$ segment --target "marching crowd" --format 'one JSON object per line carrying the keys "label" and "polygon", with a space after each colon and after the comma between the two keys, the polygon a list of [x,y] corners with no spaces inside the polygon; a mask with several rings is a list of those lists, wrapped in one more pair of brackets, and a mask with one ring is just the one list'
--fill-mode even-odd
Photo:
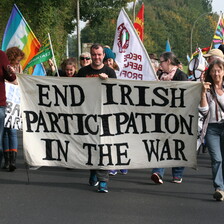
{"label": "marching crowd", "polygon": [[[223,81],[224,77],[224,46],[220,45],[219,49],[213,49],[203,56],[206,59],[205,68],[201,73],[200,80],[202,84],[202,88],[200,104],[198,108],[204,119],[201,138],[208,149],[211,160],[213,184],[215,190],[213,197],[218,201],[224,201],[224,109],[224,85]],[[22,73],[20,62],[25,56],[23,52],[16,47],[12,47],[5,52],[0,51],[0,166],[4,157],[4,164],[2,168],[12,172],[16,169],[16,157],[18,144],[16,130],[8,128],[4,128],[4,123],[6,107],[5,81],[16,84],[16,73]],[[62,62],[60,70],[56,70],[54,63],[49,59],[50,74],[65,77],[98,77],[103,80],[110,78],[116,78],[116,71],[120,71],[116,61],[116,56],[108,46],[103,46],[99,44],[93,44],[90,49],[90,52],[85,52],[81,54],[79,60],[81,69],[77,70],[77,61],[73,58],[66,59]],[[189,81],[189,75],[182,71],[182,64],[178,59],[173,52],[163,52],[158,59],[156,54],[149,54],[154,69],[160,81]],[[128,170],[125,169],[121,170],[90,170],[89,184],[92,186],[98,186],[98,192],[108,192],[108,187],[109,175],[116,175],[119,171],[123,174],[127,174]],[[166,169],[162,168],[152,168],[151,180],[156,184],[163,184],[163,177]],[[183,179],[184,167],[172,167],[172,182],[178,184],[182,183]]]}

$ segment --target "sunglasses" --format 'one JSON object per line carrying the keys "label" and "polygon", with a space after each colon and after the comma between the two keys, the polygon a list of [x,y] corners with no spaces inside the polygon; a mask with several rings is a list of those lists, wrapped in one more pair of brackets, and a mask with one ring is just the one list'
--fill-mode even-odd
{"label": "sunglasses", "polygon": [[89,60],[90,60],[90,57],[80,57],[80,60],[86,60],[84,59]]}

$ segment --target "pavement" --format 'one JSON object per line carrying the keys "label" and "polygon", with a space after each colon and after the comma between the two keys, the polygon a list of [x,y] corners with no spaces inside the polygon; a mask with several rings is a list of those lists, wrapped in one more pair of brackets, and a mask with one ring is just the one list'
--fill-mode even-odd
{"label": "pavement", "polygon": [[110,178],[109,187],[109,193],[97,193],[97,188],[88,186],[89,171],[85,170],[69,170],[64,168],[42,167],[36,170],[27,170],[23,160],[22,141],[22,135],[19,131],[19,150],[17,162],[17,168],[15,172],[8,172],[2,169],[0,175],[1,202],[0,205],[0,224],[90,224],[161,224],[204,224],[223,223],[224,217],[224,202],[218,202],[213,199],[212,196],[214,190],[212,185],[210,159],[208,153],[200,153],[198,156],[198,165],[197,170],[189,168],[185,169],[184,176],[182,184],[177,184],[171,183],[171,169],[166,169],[163,185],[156,185],[150,180],[151,173],[151,169],[129,170],[127,175],[118,174]]}

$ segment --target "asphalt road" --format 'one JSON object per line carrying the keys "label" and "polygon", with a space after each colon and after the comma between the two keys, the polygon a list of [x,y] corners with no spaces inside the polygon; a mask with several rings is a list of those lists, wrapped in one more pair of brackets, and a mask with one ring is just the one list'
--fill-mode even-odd
{"label": "asphalt road", "polygon": [[109,187],[109,193],[105,194],[96,192],[96,188],[88,186],[88,182],[89,172],[85,170],[69,170],[62,168],[41,167],[40,169],[27,171],[23,161],[21,132],[19,135],[19,150],[17,164],[17,170],[14,172],[8,172],[1,170],[0,188],[1,192],[0,215],[0,224],[92,224],[162,224],[198,224],[223,223],[224,217],[224,202],[217,202],[212,198],[213,190],[211,175],[210,160],[207,153],[202,153],[198,155],[198,170],[186,168],[182,184],[175,184],[171,183],[171,169],[167,169],[163,185],[154,185],[150,179],[151,170],[130,170],[127,175],[118,174],[110,178]]}

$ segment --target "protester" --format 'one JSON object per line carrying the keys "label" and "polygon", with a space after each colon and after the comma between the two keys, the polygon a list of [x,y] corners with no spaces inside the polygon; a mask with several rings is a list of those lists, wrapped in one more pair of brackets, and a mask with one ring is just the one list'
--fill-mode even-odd
{"label": "protester", "polygon": [[224,151],[224,96],[224,88],[223,90],[224,82],[223,80],[224,76],[224,61],[219,59],[215,59],[209,66],[203,85],[199,110],[205,118],[204,124],[202,130],[202,139],[205,135],[206,144],[211,158],[213,185],[215,189],[213,196],[217,201],[223,201],[224,199]]}
{"label": "protester", "polygon": [[[111,78],[116,78],[116,75],[114,70],[107,66],[103,65],[103,60],[105,55],[103,46],[99,44],[93,44],[90,49],[91,57],[92,61],[91,64],[80,69],[77,74],[76,77],[98,77],[104,80],[104,79]],[[99,184],[98,188],[98,192],[103,192],[107,193],[108,191],[108,187],[109,175],[107,170],[91,170],[90,173],[89,184],[92,186],[96,186]]]}
{"label": "protester", "polygon": [[[16,161],[18,145],[17,130],[12,128],[4,128],[3,141],[3,150],[5,162],[3,168],[3,169],[7,169],[12,172],[13,171],[16,169]],[[25,56],[24,52],[17,47],[12,47],[7,49],[6,54],[7,56],[11,67],[14,69],[15,73],[22,73],[23,71],[20,62]]]}
{"label": "protester", "polygon": [[203,55],[207,60],[208,64],[210,64],[213,60],[218,59],[224,59],[224,56],[223,52],[219,49],[211,49],[207,54]]}
{"label": "protester", "polygon": [[106,65],[110,67],[116,71],[116,70],[119,71],[119,68],[115,60],[116,56],[114,52],[108,47],[104,47],[105,56],[103,62]]}
{"label": "protester", "polygon": [[153,67],[158,78],[160,78],[160,76],[161,76],[163,72],[160,66],[158,59],[157,54],[153,53],[150,53],[149,56],[150,59]]}
{"label": "protester", "polygon": [[[65,59],[61,64],[61,69],[57,71],[56,72],[56,68],[52,60],[50,59],[49,58],[48,63],[51,69],[51,75],[54,75],[62,77],[75,77],[76,73],[76,71],[77,63],[75,58],[67,58],[69,59]],[[48,75],[50,75],[49,72]],[[58,75],[57,73],[58,71]]]}
{"label": "protester", "polygon": [[80,66],[83,67],[88,65],[91,64],[91,56],[89,52],[83,52],[80,56]]}
{"label": "protester", "polygon": [[224,44],[219,44],[221,45],[217,48],[222,51],[224,55]]}
{"label": "protester", "polygon": [[[161,81],[186,81],[188,80],[188,76],[182,71],[178,68],[179,61],[175,55],[171,52],[165,52],[160,55],[160,65],[163,71],[163,72],[160,78]],[[163,184],[163,178],[165,170],[164,168],[155,168],[152,170],[152,174],[151,179],[157,184]],[[175,183],[182,183],[182,179],[183,175],[184,167],[173,167],[172,170],[173,179],[172,182]]]}
{"label": "protester", "polygon": [[[116,56],[114,52],[107,46],[108,47],[104,47],[105,56],[103,60],[103,63],[111,68],[115,70],[119,70],[119,68],[116,62],[115,61]],[[113,176],[117,174],[117,170],[109,170],[109,175],[112,175]],[[121,174],[126,175],[128,172],[128,170],[126,169],[122,169],[120,170]]]}
{"label": "protester", "polygon": [[16,84],[16,78],[14,69],[9,65],[9,62],[7,56],[4,52],[0,50],[0,168],[3,156],[3,137],[4,127],[5,113],[6,103],[5,84],[5,80],[12,82],[15,84]]}

